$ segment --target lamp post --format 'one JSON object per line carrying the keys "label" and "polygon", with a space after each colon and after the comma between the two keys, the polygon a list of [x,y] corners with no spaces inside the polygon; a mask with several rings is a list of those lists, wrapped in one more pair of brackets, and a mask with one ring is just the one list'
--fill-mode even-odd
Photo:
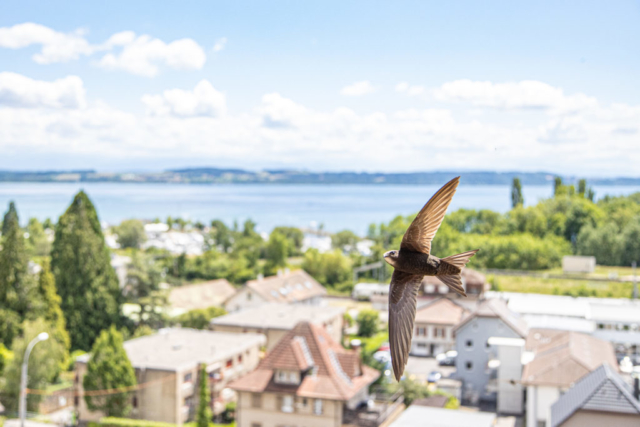
{"label": "lamp post", "polygon": [[39,342],[47,340],[49,337],[48,333],[42,332],[28,344],[24,356],[22,366],[21,374],[20,395],[19,406],[20,426],[25,427],[26,409],[26,390],[27,382],[28,360],[31,352],[34,346]]}

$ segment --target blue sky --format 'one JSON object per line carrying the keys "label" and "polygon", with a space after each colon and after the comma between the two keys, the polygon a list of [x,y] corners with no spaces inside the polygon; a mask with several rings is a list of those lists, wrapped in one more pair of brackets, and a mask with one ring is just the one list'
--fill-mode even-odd
{"label": "blue sky", "polygon": [[511,170],[544,170],[592,176],[639,175],[640,119],[640,2],[396,2],[214,2],[210,1],[162,2],[3,2],[0,17],[0,150],[0,169],[95,168],[101,170],[152,170],[191,165],[252,168],[286,167],[311,169],[408,171],[454,169]]}

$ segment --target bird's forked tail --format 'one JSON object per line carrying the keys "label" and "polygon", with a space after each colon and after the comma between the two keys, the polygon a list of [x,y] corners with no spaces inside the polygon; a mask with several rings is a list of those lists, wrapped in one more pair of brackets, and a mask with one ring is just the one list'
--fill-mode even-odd
{"label": "bird's forked tail", "polygon": [[444,258],[440,260],[441,264],[443,263],[447,266],[442,270],[446,271],[448,266],[456,267],[457,273],[451,274],[437,275],[436,277],[450,288],[459,294],[466,297],[466,294],[462,285],[461,275],[460,271],[478,251],[480,249],[476,249]]}

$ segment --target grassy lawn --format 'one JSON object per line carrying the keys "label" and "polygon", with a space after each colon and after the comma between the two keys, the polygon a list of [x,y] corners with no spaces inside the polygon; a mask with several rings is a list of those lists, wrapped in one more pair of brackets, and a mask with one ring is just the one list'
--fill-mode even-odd
{"label": "grassy lawn", "polygon": [[493,290],[509,292],[534,293],[559,295],[588,296],[618,298],[630,298],[632,294],[632,283],[611,282],[599,281],[591,281],[579,277],[575,279],[556,279],[540,277],[487,275],[487,279],[492,285]]}

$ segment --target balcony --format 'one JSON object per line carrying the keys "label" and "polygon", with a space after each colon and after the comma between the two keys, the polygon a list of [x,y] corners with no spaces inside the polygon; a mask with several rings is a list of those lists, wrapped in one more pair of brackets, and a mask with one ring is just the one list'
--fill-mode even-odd
{"label": "balcony", "polygon": [[404,410],[404,399],[400,391],[392,395],[382,392],[378,393],[374,393],[370,396],[374,403],[372,407],[365,406],[354,410],[349,409],[345,407],[343,413],[343,425],[366,427],[377,427],[381,425],[391,417],[396,415]]}

